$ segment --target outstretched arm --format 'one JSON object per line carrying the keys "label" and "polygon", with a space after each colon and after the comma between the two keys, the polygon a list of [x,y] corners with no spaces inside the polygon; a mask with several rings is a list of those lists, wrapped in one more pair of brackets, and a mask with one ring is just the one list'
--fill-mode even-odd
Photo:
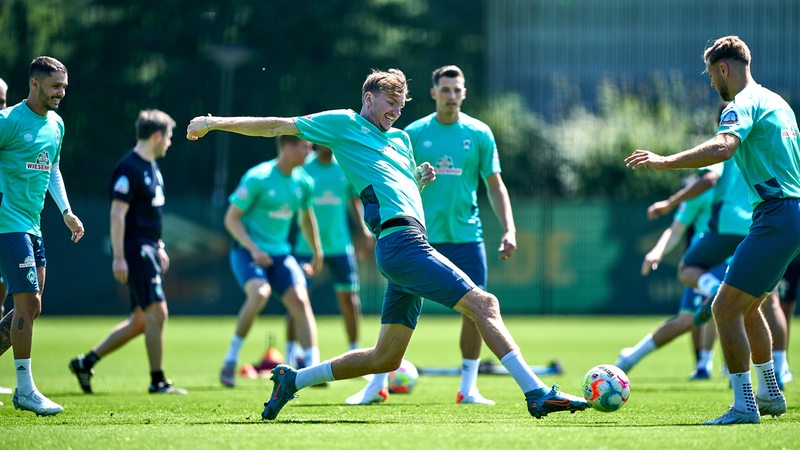
{"label": "outstretched arm", "polygon": [[685,168],[701,168],[730,159],[740,144],[739,138],[732,134],[722,133],[695,147],[669,156],[661,156],[646,150],[638,149],[624,160],[626,166],[635,169],[643,167],[647,167],[657,170]]}
{"label": "outstretched arm", "polygon": [[211,130],[226,131],[249,136],[273,137],[280,135],[291,135],[298,134],[299,130],[295,124],[293,118],[285,117],[227,117],[209,116],[199,116],[192,119],[187,126],[187,139],[192,140],[196,140],[205,136]]}

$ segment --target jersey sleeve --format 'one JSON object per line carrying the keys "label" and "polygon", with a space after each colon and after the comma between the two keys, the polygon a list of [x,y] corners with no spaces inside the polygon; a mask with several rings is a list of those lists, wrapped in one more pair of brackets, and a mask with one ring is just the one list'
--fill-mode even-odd
{"label": "jersey sleeve", "polygon": [[716,134],[732,134],[738,137],[740,142],[746,139],[752,129],[754,122],[752,108],[743,107],[735,101],[729,104],[722,112],[718,129]]}
{"label": "jersey sleeve", "polygon": [[295,124],[300,131],[299,137],[316,144],[325,146],[330,148],[334,148],[344,124],[352,120],[351,116],[347,110],[334,110],[302,116],[294,117]]}
{"label": "jersey sleeve", "polygon": [[124,161],[122,161],[112,175],[112,179],[111,200],[120,200],[129,204],[132,202],[133,196],[136,186],[135,172],[131,166]]}
{"label": "jersey sleeve", "polygon": [[496,173],[501,173],[501,169],[498,150],[494,136],[491,130],[487,126],[482,135],[482,138],[480,148],[481,153],[480,164],[480,176],[485,179]]}
{"label": "jersey sleeve", "polygon": [[254,202],[258,194],[258,180],[247,173],[243,176],[234,192],[229,197],[229,203],[237,207],[243,211],[247,211]]}

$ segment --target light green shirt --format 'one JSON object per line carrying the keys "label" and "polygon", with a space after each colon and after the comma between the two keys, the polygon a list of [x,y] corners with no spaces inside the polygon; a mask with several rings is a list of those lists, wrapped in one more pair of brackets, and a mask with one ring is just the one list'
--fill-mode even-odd
{"label": "light green shirt", "polygon": [[256,165],[245,173],[234,193],[229,196],[229,202],[241,209],[244,213],[241,219],[243,226],[255,244],[263,251],[271,255],[288,255],[292,248],[288,239],[292,221],[296,213],[310,207],[313,188],[313,181],[301,167],[294,168],[289,176],[284,174],[277,168],[277,159]]}
{"label": "light green shirt", "polygon": [[[312,155],[305,164],[304,168],[314,181],[314,189],[312,201],[312,207],[318,224],[319,234],[322,249],[325,256],[334,256],[352,254],[353,248],[348,219],[348,206],[352,198],[358,196],[335,158],[329,163],[324,163]],[[303,234],[299,233],[295,249],[296,254],[310,257],[313,253]]]}
{"label": "light green shirt", "polygon": [[477,196],[478,182],[501,171],[495,139],[489,127],[480,121],[461,112],[458,122],[444,125],[435,119],[437,114],[433,113],[410,124],[405,130],[409,134],[416,161],[430,163],[435,169],[437,179],[421,192],[426,219],[429,241],[433,243],[461,243],[482,241],[483,235]]}
{"label": "light green shirt", "polygon": [[41,237],[40,218],[50,180],[51,170],[59,161],[64,132],[64,122],[55,111],[48,111],[47,116],[41,116],[32,111],[23,101],[22,102],[12,107],[0,110],[0,197],[0,233],[24,232]]}
{"label": "light green shirt", "polygon": [[757,84],[751,84],[736,95],[734,100],[723,111],[717,133],[730,133],[740,138],[740,145],[733,156],[748,186],[750,201],[753,208],[761,202],[772,199],[789,198],[800,198],[800,142],[796,117],[790,106],[777,94]]}
{"label": "light green shirt", "polygon": [[333,110],[295,118],[295,124],[300,129],[300,138],[331,148],[344,172],[359,194],[363,205],[365,223],[374,235],[378,236],[383,222],[396,217],[412,217],[425,226],[425,217],[418,185],[413,175],[416,165],[409,138],[403,130],[392,128],[385,132],[352,110]]}

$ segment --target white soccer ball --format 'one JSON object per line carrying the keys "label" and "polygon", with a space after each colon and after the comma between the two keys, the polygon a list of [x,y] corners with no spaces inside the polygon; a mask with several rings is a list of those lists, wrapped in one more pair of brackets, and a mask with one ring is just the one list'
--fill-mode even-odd
{"label": "white soccer ball", "polygon": [[612,412],[621,408],[628,400],[630,393],[630,383],[624,371],[614,365],[606,364],[594,367],[588,371],[583,380],[583,393],[584,397],[589,403],[593,409],[603,412]]}
{"label": "white soccer ball", "polygon": [[410,361],[403,359],[399,368],[394,371],[389,372],[388,377],[388,388],[390,393],[410,393],[416,385],[419,377],[419,373],[417,369]]}

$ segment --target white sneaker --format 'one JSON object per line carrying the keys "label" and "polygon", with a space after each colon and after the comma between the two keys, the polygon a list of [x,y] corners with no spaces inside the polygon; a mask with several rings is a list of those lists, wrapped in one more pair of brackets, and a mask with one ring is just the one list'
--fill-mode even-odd
{"label": "white sneaker", "polygon": [[732,405],[725,414],[715,419],[702,423],[705,425],[720,425],[743,424],[756,424],[760,423],[760,417],[759,412],[744,412],[736,410]]}
{"label": "white sneaker", "polygon": [[388,399],[389,395],[388,388],[384,387],[380,388],[381,389],[371,388],[369,385],[357,393],[352,395],[345,400],[345,403],[349,405],[368,405],[382,403]]}
{"label": "white sneaker", "polygon": [[36,390],[33,390],[29,395],[22,395],[15,389],[12,402],[15,408],[34,412],[38,416],[54,415],[62,412],[64,407],[52,401]]}
{"label": "white sneaker", "polygon": [[457,393],[456,404],[467,404],[490,405],[495,405],[495,402],[482,396],[477,390],[475,390],[467,395],[463,395],[460,391]]}

